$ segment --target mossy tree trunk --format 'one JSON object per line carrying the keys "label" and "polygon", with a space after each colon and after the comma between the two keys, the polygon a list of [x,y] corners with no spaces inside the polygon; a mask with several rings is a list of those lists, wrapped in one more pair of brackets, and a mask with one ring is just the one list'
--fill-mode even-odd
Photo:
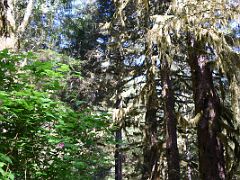
{"label": "mossy tree trunk", "polygon": [[212,70],[208,64],[208,57],[201,54],[202,53],[196,53],[200,51],[198,50],[204,49],[204,44],[193,42],[195,43],[189,53],[189,57],[188,62],[191,68],[193,87],[194,98],[195,108],[195,114],[202,113],[202,115],[198,123],[197,132],[198,138],[199,160],[199,167],[200,175],[201,179],[207,180],[226,179],[225,169],[224,154],[223,145],[218,136],[221,130],[219,122],[220,120],[220,101],[217,93],[214,87],[213,80]]}
{"label": "mossy tree trunk", "polygon": [[170,73],[170,66],[169,62],[165,59],[163,57],[161,64],[161,70],[162,90],[162,94],[164,101],[164,116],[166,127],[166,153],[168,169],[168,179],[171,180],[179,180],[180,178],[179,153],[177,143],[177,120],[174,107],[175,103],[174,97],[174,93],[172,87]]}
{"label": "mossy tree trunk", "polygon": [[148,99],[146,110],[145,119],[144,139],[143,156],[144,160],[143,161],[143,165],[142,180],[148,179],[155,180],[159,178],[159,160],[160,156],[159,152],[157,132],[158,128],[157,115],[157,107],[156,105],[157,97],[154,89],[149,90],[153,92],[150,95]]}

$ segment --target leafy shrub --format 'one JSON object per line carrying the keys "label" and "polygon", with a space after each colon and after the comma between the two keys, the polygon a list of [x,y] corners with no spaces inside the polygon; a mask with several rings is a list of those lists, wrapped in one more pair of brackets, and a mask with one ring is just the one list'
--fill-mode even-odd
{"label": "leafy shrub", "polygon": [[49,60],[43,61],[37,56],[31,53],[21,54],[12,54],[5,50],[0,53],[0,134],[0,171],[2,179],[13,179],[15,174],[16,179],[23,179],[27,177],[29,179],[90,179],[101,168],[109,165],[108,159],[98,144],[104,144],[105,140],[108,135],[108,116],[103,114],[97,115],[88,109],[81,112],[75,111],[58,99],[58,93],[64,85],[69,70],[68,65],[59,61]]}

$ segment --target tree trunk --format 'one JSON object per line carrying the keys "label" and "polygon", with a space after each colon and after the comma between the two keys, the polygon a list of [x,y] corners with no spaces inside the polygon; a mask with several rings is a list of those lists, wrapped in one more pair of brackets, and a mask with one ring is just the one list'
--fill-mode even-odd
{"label": "tree trunk", "polygon": [[177,145],[177,130],[176,125],[177,127],[177,121],[174,106],[175,102],[174,98],[174,94],[172,88],[170,77],[170,66],[166,59],[162,59],[161,69],[162,91],[162,93],[164,101],[164,117],[166,125],[166,153],[168,169],[168,179],[171,180],[179,180],[180,178],[180,172],[179,157],[179,153]]}
{"label": "tree trunk", "polygon": [[186,152],[187,158],[186,156],[187,160],[187,172],[188,180],[192,180],[192,173],[191,162],[190,164],[191,160],[191,154],[189,144],[189,139],[188,135],[189,135],[188,129],[186,129],[186,137],[185,142],[186,148]]}
{"label": "tree trunk", "polygon": [[[122,137],[122,127],[121,122],[115,122],[118,123],[118,127],[119,126],[115,133],[115,143],[116,141],[115,150],[115,156],[114,154],[115,162],[115,180],[122,180],[122,153],[120,147],[121,149]],[[115,103],[115,109],[119,109],[122,108],[122,103],[123,105],[122,98],[122,97],[118,95]],[[117,120],[115,119],[114,119],[115,121]]]}
{"label": "tree trunk", "polygon": [[5,48],[11,49],[15,51],[19,49],[19,38],[24,32],[29,21],[32,12],[34,1],[35,0],[29,0],[25,9],[25,13],[23,18],[20,24],[17,28],[16,25],[16,21],[14,14],[17,14],[18,12],[17,8],[16,8],[13,0],[1,0],[0,3],[0,50],[7,49]]}
{"label": "tree trunk", "polygon": [[155,180],[159,178],[159,157],[160,159],[157,134],[157,129],[158,125],[157,124],[157,120],[156,116],[157,110],[156,106],[151,106],[153,105],[153,101],[156,101],[156,96],[152,95],[149,98],[147,107],[147,111],[145,117],[145,125],[143,155],[144,159],[143,166],[142,180],[146,180],[147,179],[151,180]]}
{"label": "tree trunk", "polygon": [[158,127],[157,117],[158,103],[158,99],[156,89],[156,84],[155,77],[156,75],[153,70],[155,67],[155,62],[153,58],[152,60],[152,64],[149,64],[149,69],[147,73],[147,85],[146,94],[147,92],[146,105],[145,123],[144,132],[144,138],[143,143],[144,141],[143,150],[143,159],[142,180],[155,180],[159,179],[160,173],[159,164],[160,166],[160,156],[158,138],[158,133],[157,135]]}
{"label": "tree trunk", "polygon": [[12,12],[13,10],[13,6],[11,1],[1,1],[0,4],[0,50],[2,50],[6,48],[13,49],[15,49],[17,43],[17,39],[15,33],[16,28],[15,19]]}
{"label": "tree trunk", "polygon": [[122,140],[122,135],[121,128],[117,130],[115,136],[116,145],[115,156],[115,180],[122,180],[122,154],[120,148],[120,144]]}
{"label": "tree trunk", "polygon": [[225,170],[224,153],[223,146],[220,140],[217,135],[221,131],[219,123],[220,105],[219,98],[214,88],[212,73],[212,71],[208,65],[207,57],[196,53],[199,49],[203,49],[200,43],[198,44],[196,43],[193,50],[189,52],[189,57],[188,61],[191,68],[193,87],[194,98],[195,106],[195,114],[202,113],[202,115],[199,120],[197,130],[198,138],[199,160],[199,165],[200,175],[201,179],[208,180],[222,180],[226,178]]}

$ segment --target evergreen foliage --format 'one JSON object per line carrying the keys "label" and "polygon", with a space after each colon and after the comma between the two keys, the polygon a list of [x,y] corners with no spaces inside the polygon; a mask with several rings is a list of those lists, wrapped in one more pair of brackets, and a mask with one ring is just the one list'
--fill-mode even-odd
{"label": "evergreen foliage", "polygon": [[103,179],[158,180],[162,179],[177,180],[182,179],[231,180],[240,179],[240,99],[239,88],[240,84],[239,25],[240,4],[233,0],[204,1],[194,0],[166,0],[162,1],[152,0],[76,0],[40,1],[4,0],[0,4],[0,179],[41,179],[72,180]]}

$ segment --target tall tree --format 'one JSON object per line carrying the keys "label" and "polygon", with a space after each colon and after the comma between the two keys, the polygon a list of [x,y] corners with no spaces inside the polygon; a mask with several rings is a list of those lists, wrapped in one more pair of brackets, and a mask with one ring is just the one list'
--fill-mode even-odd
{"label": "tall tree", "polygon": [[[118,3],[118,17],[123,26],[125,27],[127,32],[131,30],[126,29],[130,27],[129,22],[133,21],[135,25],[135,31],[128,33],[129,36],[133,42],[136,38],[138,41],[142,39],[146,49],[143,53],[145,57],[145,64],[142,68],[146,70],[146,85],[143,89],[143,95],[145,92],[146,110],[145,119],[143,156],[144,156],[143,164],[142,179],[155,179],[159,178],[159,157],[160,149],[158,139],[158,116],[157,112],[159,108],[158,101],[157,85],[158,83],[157,79],[158,75],[157,69],[157,65],[160,57],[162,65],[161,70],[161,74],[162,88],[164,92],[163,98],[165,102],[164,109],[166,128],[167,159],[168,165],[169,178],[180,178],[179,157],[177,145],[176,124],[177,124],[175,111],[174,108],[174,98],[170,80],[170,66],[167,61],[160,56],[156,58],[152,55],[157,52],[150,53],[148,52],[156,51],[157,44],[148,39],[153,38],[147,35],[152,26],[151,15],[158,14],[165,14],[169,6],[169,2],[154,2],[150,1],[138,2],[133,5],[134,1],[124,2]],[[140,35],[136,37],[136,31],[138,31]],[[133,20],[136,17],[137,21]],[[128,8],[132,7],[131,10]]]}
{"label": "tall tree", "polygon": [[146,93],[147,95],[146,104],[145,123],[143,145],[143,164],[142,179],[159,179],[159,160],[160,156],[158,138],[158,126],[159,126],[157,121],[158,119],[157,115],[158,109],[158,98],[156,90],[156,83],[155,79],[156,73],[154,73],[155,63],[153,59],[153,63],[147,74],[147,80]]}
{"label": "tall tree", "polygon": [[164,101],[164,115],[166,126],[166,153],[168,168],[168,178],[171,180],[180,179],[180,171],[179,158],[179,154],[177,140],[177,120],[175,110],[175,99],[171,81],[171,72],[170,65],[166,58],[163,57],[161,63],[161,75],[162,85],[163,91],[162,89],[162,94]]}
{"label": "tall tree", "polygon": [[[152,28],[152,33],[156,35],[153,39],[158,41],[163,50],[160,48],[163,53],[165,49],[170,47],[169,54],[172,59],[174,56],[174,49],[178,51],[180,42],[176,41],[176,36],[186,40],[185,44],[181,49],[185,49],[185,53],[187,50],[186,59],[191,69],[192,77],[192,86],[194,97],[196,121],[197,125],[198,133],[199,164],[200,176],[203,179],[226,179],[225,164],[223,146],[223,142],[219,135],[222,132],[220,114],[220,103],[214,82],[213,70],[218,71],[222,68],[231,67],[233,62],[231,60],[227,66],[221,57],[221,53],[224,51],[228,52],[229,50],[223,34],[219,33],[219,28],[217,22],[219,22],[219,15],[215,14],[217,10],[221,15],[225,13],[225,8],[236,8],[236,6],[232,6],[225,1],[217,3],[213,2],[207,5],[205,1],[203,3],[196,1],[195,4],[190,2],[186,2],[182,4],[178,2],[173,2],[167,13],[163,16],[156,15],[156,19],[160,22],[158,26]],[[214,17],[214,20],[202,19],[199,17]],[[198,30],[196,27],[198,23],[202,24]],[[214,66],[217,61],[222,66]],[[233,15],[228,15],[224,18],[232,18]],[[216,45],[222,42],[222,48]],[[220,22],[225,26],[228,22]],[[216,56],[220,56],[220,58],[216,60]],[[224,8],[219,9],[219,5]],[[189,10],[194,10],[194,14]],[[211,169],[209,167],[211,163]]]}
{"label": "tall tree", "polygon": [[[123,175],[122,174],[122,154],[121,149],[122,137],[122,130],[121,123],[119,123],[116,131],[115,134],[115,142],[116,140],[115,152],[114,156],[115,160],[115,180],[122,180]],[[115,107],[118,111],[119,110],[123,108],[122,106],[123,102],[122,98],[118,95],[117,94],[116,104],[115,102]],[[116,118],[115,120],[117,120]]]}
{"label": "tall tree", "polygon": [[[182,54],[181,59],[188,63],[192,73],[192,82],[193,98],[195,106],[195,117],[187,122],[197,124],[198,138],[200,178],[212,179],[216,177],[221,180],[226,178],[223,142],[221,137],[223,134],[221,107],[215,82],[216,74],[222,70],[229,73],[230,68],[235,74],[236,68],[232,65],[237,63],[233,60],[228,58],[223,58],[223,54],[227,53],[232,54],[229,44],[223,30],[229,22],[228,20],[236,17],[239,5],[235,3],[226,1],[213,2],[209,3],[206,1],[186,1],[182,2],[178,1],[174,1],[169,4],[165,0],[163,3],[150,1],[125,1],[117,2],[117,10],[116,16],[126,33],[128,38],[133,40],[129,42],[132,43],[134,38],[141,39],[135,36],[136,32],[145,34],[149,49],[153,48],[157,44],[159,59],[161,59],[162,73],[162,87],[164,91],[164,82],[168,88],[169,92],[168,96],[163,97],[165,101],[165,119],[167,114],[166,107],[170,107],[174,113],[174,97],[169,89],[170,81],[171,78],[168,73],[173,61],[178,61],[176,57],[178,53]],[[128,22],[135,18],[138,19],[134,29],[135,31],[128,30],[130,26]],[[169,131],[176,131],[176,118],[172,113],[172,123]],[[143,19],[150,17],[153,21],[146,26],[143,22],[136,17]],[[144,61],[147,74],[149,73],[147,63],[150,50],[143,54],[147,57]],[[153,11],[153,8],[165,7],[166,9],[162,11]],[[177,152],[177,141],[173,141],[173,148]],[[213,166],[207,169],[207,164],[213,161]],[[177,137],[175,133],[171,136],[176,140]],[[173,164],[176,165],[173,169],[179,169],[179,165]],[[152,13],[140,13],[148,10]],[[233,13],[226,13],[231,9]],[[129,7],[133,7],[131,13]],[[120,36],[125,37],[123,32]],[[167,61],[162,60],[163,56]],[[178,156],[177,153],[173,160]],[[131,5],[135,2],[135,6]]]}
{"label": "tall tree", "polygon": [[199,166],[202,179],[226,179],[226,175],[224,157],[223,145],[220,139],[217,135],[221,132],[220,121],[220,101],[216,91],[214,87],[213,80],[213,73],[208,63],[207,62],[209,57],[196,53],[200,50],[204,49],[204,45],[199,42],[194,42],[194,45],[189,53],[188,61],[191,68],[195,107],[195,114],[202,113],[198,123],[197,133],[198,133],[199,162]]}

